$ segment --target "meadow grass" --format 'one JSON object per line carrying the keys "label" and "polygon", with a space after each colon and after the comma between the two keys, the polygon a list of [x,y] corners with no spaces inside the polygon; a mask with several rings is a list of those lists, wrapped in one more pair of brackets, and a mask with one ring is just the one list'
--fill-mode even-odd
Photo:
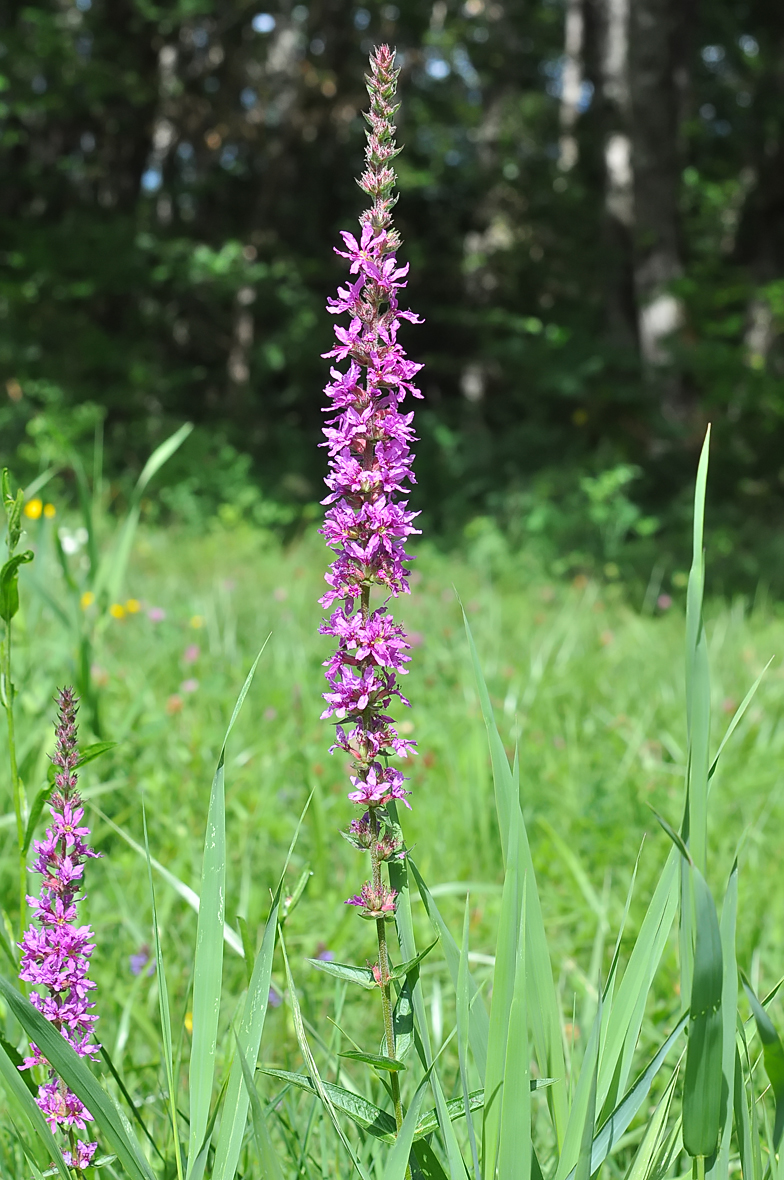
{"label": "meadow grass", "polygon": [[[317,635],[324,550],[315,534],[284,550],[265,534],[236,530],[197,537],[166,531],[140,533],[122,601],[137,600],[141,609],[110,620],[95,639],[93,678],[100,691],[104,736],[119,744],[81,774],[100,860],[90,865],[86,916],[99,936],[93,962],[102,1040],[151,1127],[165,1125],[166,1107],[155,974],[130,972],[130,955],[153,954],[149,887],[144,859],[121,835],[143,844],[142,803],[146,806],[151,856],[187,886],[199,889],[205,820],[219,744],[240,686],[261,645],[271,635],[229,745],[226,761],[226,919],[234,929],[241,914],[256,948],[297,818],[313,796],[286,876],[289,891],[309,868],[304,897],[286,920],[286,944],[307,1028],[320,1030],[314,1044],[339,1037],[325,1017],[339,1020],[343,1047],[378,1045],[375,1006],[309,967],[304,959],[329,951],[341,962],[363,963],[374,954],[372,931],[342,904],[359,884],[354,853],[336,834],[351,818],[343,756],[329,757],[331,726],[319,720],[326,640]],[[485,731],[468,654],[458,594],[470,621],[507,753],[518,747],[523,802],[568,1044],[580,1060],[589,1035],[599,970],[606,974],[633,866],[644,841],[623,948],[630,944],[671,847],[650,809],[680,824],[685,770],[683,604],[646,616],[616,583],[550,581],[521,560],[491,578],[475,563],[422,546],[410,595],[398,612],[416,642],[406,689],[419,756],[407,762],[414,811],[406,819],[406,840],[458,944],[467,892],[471,969],[478,984],[489,991],[504,877]],[[719,766],[710,795],[708,877],[719,897],[741,842],[738,958],[759,993],[776,983],[784,962],[784,923],[776,850],[782,815],[780,706],[784,671],[774,662]],[[52,544],[53,522],[42,519],[29,529],[37,560],[22,574],[22,611],[15,621],[20,771],[30,798],[46,778],[54,685],[73,679],[74,642],[36,586],[55,599],[65,592]],[[784,647],[784,621],[774,604],[707,602],[706,617],[714,712],[713,750],[751,682]],[[187,1064],[196,916],[171,884],[154,870],[159,924],[171,1001],[176,1055]],[[680,1009],[675,928],[642,1025],[641,1058],[651,1054]],[[454,991],[442,957],[431,956],[420,970],[430,1032],[436,1049],[456,1023]],[[291,1009],[283,1004],[268,1013],[260,1060],[286,1069],[302,1069]],[[247,980],[245,962],[227,945],[218,1055],[227,1061],[235,1049],[228,1031]],[[3,905],[16,926],[15,821],[9,796],[1,819]],[[447,1098],[460,1094],[456,1041],[441,1060]],[[432,940],[423,905],[413,904],[419,946]],[[274,998],[288,990],[284,964],[277,952],[272,977]],[[343,1080],[363,1090],[363,1067],[342,1062]],[[283,1152],[287,1115],[275,1123],[275,1142]],[[8,1015],[5,1036],[16,1043],[19,1029]],[[307,1119],[311,1098],[290,1098]],[[269,1078],[260,1087],[270,1098],[277,1092]]]}

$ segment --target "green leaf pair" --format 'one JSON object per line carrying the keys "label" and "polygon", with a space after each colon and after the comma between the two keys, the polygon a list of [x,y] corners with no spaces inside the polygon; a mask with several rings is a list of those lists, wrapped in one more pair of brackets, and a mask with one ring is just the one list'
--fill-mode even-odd
{"label": "green leaf pair", "polygon": [[[321,1081],[334,1107],[375,1138],[390,1144],[396,1142],[396,1127],[394,1117],[363,1097],[341,1087]],[[259,1065],[257,1072],[280,1080],[316,1095],[318,1092],[310,1076]],[[438,1120],[436,1111],[430,1111],[419,1119],[415,1126],[414,1142],[438,1130]],[[454,1121],[466,1115],[462,1097],[446,1103],[446,1109],[450,1120]],[[470,1094],[470,1110],[482,1109],[484,1101],[484,1090],[477,1090]],[[366,1055],[360,1055],[359,1059],[364,1060]]]}

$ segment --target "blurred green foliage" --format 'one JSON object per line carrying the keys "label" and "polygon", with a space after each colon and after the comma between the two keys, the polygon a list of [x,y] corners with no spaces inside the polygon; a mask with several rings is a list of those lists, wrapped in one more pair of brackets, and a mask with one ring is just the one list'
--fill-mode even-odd
{"label": "blurred green foliage", "polygon": [[[620,259],[608,239],[604,153],[610,118],[600,62],[601,0],[583,0],[582,95],[574,131],[579,158],[566,170],[561,155],[565,7],[555,0],[512,3],[409,0],[363,7],[333,0],[262,6],[238,0],[44,0],[35,6],[11,0],[0,14],[0,353],[2,453],[23,476],[55,463],[72,484],[70,454],[91,447],[98,427],[117,495],[153,448],[185,419],[198,429],[167,470],[167,487],[144,510],[200,521],[217,513],[289,529],[321,494],[320,407],[332,322],[322,306],[343,270],[331,251],[341,228],[351,228],[362,204],[354,182],[362,156],[365,61],[374,40],[397,45],[401,73],[399,224],[411,266],[410,303],[427,321],[404,341],[425,365],[417,496],[430,528],[450,533],[474,517],[489,517],[518,541],[543,533],[562,555],[576,548],[549,531],[555,517],[596,561],[614,561],[620,546],[664,520],[674,549],[688,509],[683,495],[708,418],[719,442],[712,492],[741,577],[771,576],[765,543],[782,505],[781,423],[784,410],[784,206],[782,156],[781,12],[759,0],[721,0],[687,16],[680,82],[676,135],[681,274],[671,285],[684,310],[667,373],[643,372],[634,327],[634,290],[627,291],[627,332],[614,330],[610,305]],[[668,415],[662,390],[676,372],[680,412]]]}

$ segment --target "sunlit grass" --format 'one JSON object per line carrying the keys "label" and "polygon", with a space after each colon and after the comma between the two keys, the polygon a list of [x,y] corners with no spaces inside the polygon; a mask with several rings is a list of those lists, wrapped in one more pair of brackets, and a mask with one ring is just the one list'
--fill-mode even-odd
{"label": "sunlit grass", "polygon": [[[141,535],[123,594],[140,608],[115,612],[99,635],[92,678],[101,688],[105,736],[119,742],[115,751],[83,772],[100,861],[89,864],[86,911],[99,943],[93,959],[103,1039],[134,1095],[153,1095],[150,1118],[164,1119],[156,979],[137,967],[153,943],[145,863],[101,816],[142,842],[141,801],[147,808],[151,854],[187,885],[198,888],[210,785],[223,733],[239,687],[268,633],[272,636],[231,740],[226,764],[227,922],[242,914],[258,941],[293,829],[309,794],[313,797],[289,872],[291,886],[307,864],[313,873],[302,902],[289,919],[286,939],[305,1017],[326,1034],[334,986],[302,961],[329,950],[341,961],[363,963],[373,952],[371,932],[342,902],[361,883],[359,861],[337,832],[351,818],[344,758],[329,756],[330,726],[319,720],[322,667],[329,644],[317,634],[324,551],[315,535],[284,552],[262,535],[239,531],[196,538],[161,532]],[[649,808],[680,822],[686,741],[683,729],[683,603],[645,617],[619,586],[580,580],[563,585],[511,566],[493,581],[477,566],[424,548],[400,614],[416,641],[406,692],[419,755],[407,763],[414,811],[405,820],[408,843],[458,942],[467,889],[472,969],[478,982],[489,982],[503,875],[485,733],[469,663],[458,595],[468,612],[507,751],[519,745],[522,794],[556,977],[572,1043],[587,1036],[579,1015],[596,981],[588,977],[600,912],[618,928],[632,867],[646,833],[628,935],[632,935],[670,848]],[[777,838],[783,816],[779,766],[784,739],[780,718],[784,674],[775,661],[711,784],[709,876],[718,897],[742,840],[738,959],[764,991],[781,973],[784,925],[777,871]],[[59,574],[42,521],[35,565],[23,585],[16,668],[22,773],[30,798],[45,776],[54,686],[71,679],[69,638],[35,591],[35,577],[56,597]],[[754,613],[740,600],[707,609],[714,702],[713,750],[751,682],[784,645],[784,622],[770,605]],[[177,1039],[187,1037],[196,916],[160,876],[155,888]],[[432,1035],[436,1046],[455,1023],[453,992],[443,961],[433,955],[421,969]],[[278,1007],[269,1013],[260,1057],[291,1069],[301,1066],[288,1007]],[[642,1045],[660,1042],[659,1019],[668,1021],[679,1005],[674,947],[657,982]],[[233,1050],[227,1031],[246,981],[244,962],[227,946],[220,1046],[225,1057]],[[367,1046],[379,1038],[363,996],[349,993],[340,1022],[350,1037]],[[13,920],[11,798],[3,805],[3,898]],[[287,989],[282,961],[276,956],[272,982],[276,998]],[[457,1053],[446,1054],[445,1080],[457,1086]],[[423,945],[430,940],[422,905],[414,905]]]}

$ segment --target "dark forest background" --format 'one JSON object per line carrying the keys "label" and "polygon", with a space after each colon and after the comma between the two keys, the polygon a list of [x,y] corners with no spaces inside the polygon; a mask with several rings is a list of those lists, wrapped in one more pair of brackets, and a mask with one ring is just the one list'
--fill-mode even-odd
{"label": "dark forest background", "polygon": [[432,533],[516,546],[537,542],[569,567],[593,560],[611,567],[629,552],[680,551],[699,444],[710,420],[715,438],[711,488],[714,543],[740,579],[777,578],[784,486],[784,10],[766,0],[411,0],[358,7],[341,0],[269,5],[235,0],[43,0],[33,5],[7,0],[0,12],[0,422],[3,456],[23,479],[54,463],[66,493],[76,454],[89,458],[99,436],[115,496],[157,443],[186,419],[198,424],[144,508],[151,518],[251,520],[270,527],[295,528],[321,496],[320,409],[332,323],[323,304],[344,271],[332,252],[339,230],[353,225],[364,200],[355,183],[363,146],[364,71],[370,45],[382,39],[397,47],[401,73],[399,225],[410,265],[409,304],[427,318],[404,342],[425,363],[416,498]]}

